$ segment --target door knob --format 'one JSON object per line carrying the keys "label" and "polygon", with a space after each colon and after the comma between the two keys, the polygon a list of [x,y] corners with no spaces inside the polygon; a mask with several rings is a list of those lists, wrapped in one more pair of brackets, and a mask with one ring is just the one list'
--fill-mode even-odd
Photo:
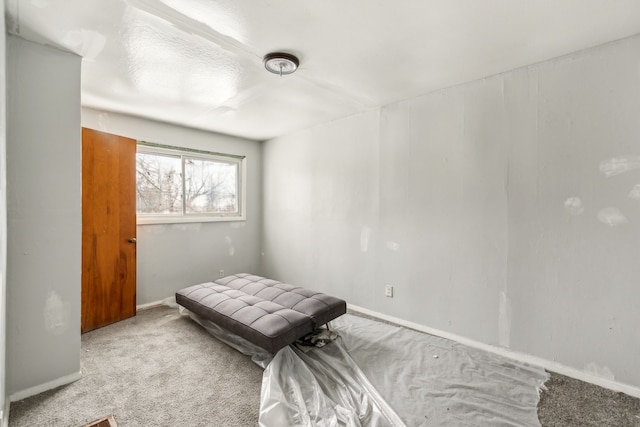
{"label": "door knob", "polygon": [[129,238],[128,241],[130,243],[136,243],[137,241],[137,240],[134,236],[133,238]]}

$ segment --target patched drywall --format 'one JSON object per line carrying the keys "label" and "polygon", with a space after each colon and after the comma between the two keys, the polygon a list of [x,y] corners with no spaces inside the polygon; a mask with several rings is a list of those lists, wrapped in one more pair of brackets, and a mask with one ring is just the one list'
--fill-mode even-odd
{"label": "patched drywall", "polygon": [[246,156],[246,221],[137,225],[137,305],[155,302],[174,295],[177,290],[190,285],[215,280],[222,269],[227,274],[244,272],[257,273],[260,265],[261,187],[261,143],[253,141],[162,123],[84,108],[82,112],[82,126],[127,137],[162,144],[236,155]]}
{"label": "patched drywall", "polygon": [[[379,111],[353,117],[267,142],[265,149],[265,217],[264,264],[266,274],[344,297],[351,303],[419,323],[496,344],[500,341],[498,323],[510,312],[505,309],[501,318],[499,305],[506,285],[506,193],[505,189],[507,140],[504,130],[488,124],[505,121],[500,81],[496,80],[387,106]],[[384,289],[387,284],[394,286],[394,298],[385,298]]]}
{"label": "patched drywall", "polygon": [[509,148],[509,294],[513,304],[511,345],[517,349],[568,365],[600,377],[640,386],[640,372],[637,368],[637,356],[640,352],[640,338],[634,325],[640,324],[638,279],[640,275],[640,207],[631,195],[640,177],[640,36],[628,39],[505,75],[505,95],[509,105],[509,124],[513,138]]}
{"label": "patched drywall", "polygon": [[[638,281],[640,266],[637,255],[640,242],[638,193],[640,144],[640,36],[386,106],[378,110],[322,125],[264,143],[264,201],[263,274],[341,296],[351,303],[452,334],[511,349],[562,364],[602,378],[640,386],[640,372],[636,369],[640,340],[634,328],[640,321]],[[384,297],[386,284],[395,286],[393,299]]]}
{"label": "patched drywall", "polygon": [[353,117],[346,122],[340,121],[297,133],[291,137],[269,141],[264,155],[263,206],[269,206],[264,211],[263,225],[267,239],[263,246],[264,271],[267,277],[278,277],[301,286],[325,291],[352,301],[370,302],[375,296],[365,289],[376,280],[376,255],[380,250],[378,231],[378,172],[379,114],[377,112]]}
{"label": "patched drywall", "polygon": [[7,41],[7,200],[8,231],[7,310],[7,393],[11,395],[42,386],[79,373],[80,369],[81,219],[80,59],[75,55],[8,36]]}

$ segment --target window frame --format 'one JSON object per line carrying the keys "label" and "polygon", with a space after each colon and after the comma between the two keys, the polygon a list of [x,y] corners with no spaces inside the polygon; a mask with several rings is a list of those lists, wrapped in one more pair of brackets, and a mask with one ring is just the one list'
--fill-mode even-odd
{"label": "window frame", "polygon": [[[178,214],[159,214],[155,213],[147,214],[137,213],[136,205],[136,225],[159,224],[186,223],[220,222],[231,221],[246,221],[246,156],[219,153],[182,147],[175,147],[138,140],[136,146],[136,154],[141,153],[171,156],[180,158],[181,165],[182,205],[182,212]],[[237,168],[237,195],[238,211],[231,213],[214,213],[208,214],[186,213],[185,199],[185,158],[214,161],[230,164],[235,164]],[[137,193],[137,172],[135,180]]]}

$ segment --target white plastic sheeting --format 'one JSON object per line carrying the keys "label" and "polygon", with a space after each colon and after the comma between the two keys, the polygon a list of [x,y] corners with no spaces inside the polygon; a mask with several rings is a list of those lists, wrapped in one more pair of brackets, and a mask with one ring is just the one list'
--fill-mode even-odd
{"label": "white plastic sheeting", "polygon": [[404,426],[403,422],[379,394],[349,355],[340,341],[336,341],[321,348],[313,349],[306,353],[292,346],[280,350],[266,369],[263,375],[259,424],[264,427],[277,426],[320,426],[325,427],[336,426],[371,427]]}
{"label": "white plastic sheeting", "polygon": [[264,368],[259,421],[260,426],[422,426],[476,426],[481,425],[504,426],[541,426],[536,415],[540,390],[549,376],[543,369],[529,366],[493,354],[470,348],[445,339],[347,314],[331,322],[342,338],[323,347],[304,352],[293,346],[285,347],[274,355],[190,312],[191,317],[217,338],[252,358],[255,363]]}
{"label": "white plastic sheeting", "polygon": [[193,313],[181,308],[181,312],[188,312],[191,318],[201,325],[212,335],[244,354],[250,356],[255,363],[264,368],[259,419],[259,425],[264,427],[281,426],[311,426],[326,427],[341,426],[356,427],[365,426],[369,427],[404,426],[400,418],[381,397],[352,359],[339,341],[309,351],[305,353],[293,346],[285,347],[273,355],[242,338]]}
{"label": "white plastic sheeting", "polygon": [[339,333],[346,349],[374,386],[407,425],[416,426],[541,426],[536,413],[540,390],[550,375],[541,368],[534,367],[490,353],[465,346],[449,340],[419,332],[351,315],[343,315],[332,323]]}

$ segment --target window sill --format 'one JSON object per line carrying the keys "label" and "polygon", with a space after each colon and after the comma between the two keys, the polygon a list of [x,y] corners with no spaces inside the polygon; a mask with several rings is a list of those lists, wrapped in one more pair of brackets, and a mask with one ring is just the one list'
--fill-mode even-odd
{"label": "window sill", "polygon": [[241,216],[215,217],[201,216],[160,217],[146,216],[145,217],[137,216],[136,223],[138,225],[167,224],[186,223],[196,223],[219,222],[246,221],[246,217],[243,215]]}

